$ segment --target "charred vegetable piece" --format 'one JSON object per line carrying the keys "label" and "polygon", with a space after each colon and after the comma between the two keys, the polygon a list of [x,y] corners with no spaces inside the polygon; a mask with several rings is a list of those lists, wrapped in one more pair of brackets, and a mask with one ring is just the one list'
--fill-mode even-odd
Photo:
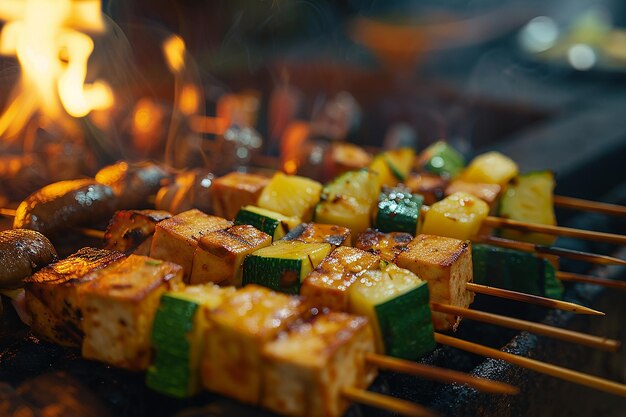
{"label": "charred vegetable piece", "polygon": [[118,200],[117,208],[124,209],[144,208],[149,206],[148,199],[159,191],[163,181],[170,178],[170,174],[157,164],[149,162],[128,163],[128,162],[121,161],[103,168],[96,174],[95,178],[97,182],[110,186],[113,190]]}
{"label": "charred vegetable piece", "polygon": [[212,192],[214,214],[228,219],[234,219],[241,207],[249,205],[256,205],[258,199],[266,185],[270,182],[269,178],[258,175],[246,173],[233,172],[214,180]]}
{"label": "charred vegetable piece", "polygon": [[300,292],[301,283],[305,278],[331,251],[331,245],[326,243],[280,242],[268,247],[260,249],[247,256],[243,265],[243,286],[252,283],[265,286],[274,290],[296,295]]}
{"label": "charred vegetable piece", "polygon": [[484,201],[472,195],[462,192],[458,192],[447,197],[443,200],[432,205],[426,214],[423,222],[422,233],[450,237],[460,239],[469,239],[479,232],[483,220],[489,215],[489,207]]}
{"label": "charred vegetable piece", "polygon": [[118,210],[111,220],[105,234],[105,249],[114,250],[126,253],[132,252],[139,255],[149,255],[150,248],[157,223],[173,216],[168,212],[156,210]]}
{"label": "charred vegetable piece", "polygon": [[376,339],[377,351],[383,354],[410,360],[415,360],[434,349],[436,345],[434,338],[433,327],[429,302],[428,284],[406,269],[399,268],[393,264],[383,263],[380,270],[369,270],[363,273],[355,283],[349,288],[350,300],[350,313],[367,317],[373,328]]}
{"label": "charred vegetable piece", "polygon": [[493,151],[485,153],[474,158],[465,171],[461,174],[461,179],[465,181],[471,182],[493,184],[504,186],[518,174],[518,166],[513,160],[498,152]]}
{"label": "charred vegetable piece", "polygon": [[222,285],[229,285],[240,287],[242,282],[242,264],[245,257],[256,250],[271,245],[271,237],[250,225],[238,225],[225,230],[221,230],[209,233],[199,240],[194,256],[190,284],[211,282]]}
{"label": "charred vegetable piece", "polygon": [[322,188],[321,184],[313,180],[303,177],[292,175],[287,175],[279,172],[275,174],[268,185],[266,186],[261,194],[257,203],[259,207],[274,211],[284,215],[297,217],[305,221],[310,221],[315,204],[319,201]]}
{"label": "charred vegetable piece", "polygon": [[398,255],[407,249],[409,243],[413,240],[413,236],[408,233],[399,232],[383,233],[373,229],[369,229],[359,235],[355,243],[355,247],[379,256],[384,260],[388,262],[394,262]]}
{"label": "charred vegetable piece", "polygon": [[502,187],[497,184],[473,183],[460,180],[455,180],[449,184],[445,191],[445,195],[448,196],[458,192],[464,192],[475,196],[486,202],[490,207],[494,206],[500,194]]}
{"label": "charred vegetable piece", "polygon": [[332,313],[315,315],[311,320],[290,327],[288,331],[266,345],[263,349],[264,370],[263,375],[263,384],[265,388],[261,401],[262,406],[282,415],[321,417],[339,417],[343,415],[350,403],[341,397],[342,390],[346,387],[366,388],[376,376],[376,369],[366,363],[366,355],[374,352],[374,343],[371,327],[365,318],[341,313]]}
{"label": "charred vegetable piece", "polygon": [[23,280],[29,277],[37,270],[52,263],[57,257],[56,250],[47,238],[38,232],[25,229],[14,229],[10,230],[0,231],[0,289],[15,289],[23,286]]}
{"label": "charred vegetable piece", "polygon": [[334,225],[315,223],[304,223],[301,224],[285,235],[284,240],[297,241],[308,243],[328,243],[334,246],[350,245],[351,241],[351,233],[349,228]]}
{"label": "charred vegetable piece", "polygon": [[415,235],[417,234],[421,209],[423,202],[423,197],[418,195],[413,195],[406,189],[402,187],[397,187],[391,189],[384,187],[379,196],[378,203],[378,208],[374,226],[382,232],[406,232]]}
{"label": "charred vegetable piece", "polygon": [[[556,225],[556,220],[553,203],[553,192],[555,185],[554,173],[548,171],[541,171],[527,174],[516,177],[504,193],[500,203],[499,216],[525,222],[549,225]],[[551,246],[556,240],[555,236],[537,233],[527,233],[510,230],[501,232],[503,237]]]}
{"label": "charred vegetable piece", "polygon": [[451,146],[442,141],[438,141],[428,147],[419,155],[418,162],[419,169],[441,176],[452,178],[458,175],[465,166],[465,161],[463,156]]}
{"label": "charred vegetable piece", "polygon": [[444,198],[444,193],[449,181],[445,178],[437,175],[424,173],[417,174],[413,173],[406,180],[404,184],[409,190],[413,194],[424,196],[424,204],[431,205]]}
{"label": "charred vegetable piece", "polygon": [[[473,294],[465,289],[466,282],[471,282],[473,277],[471,246],[470,242],[445,237],[420,234],[409,245],[407,250],[398,256],[396,263],[400,268],[408,269],[422,279],[429,283],[430,301],[467,308],[473,300]],[[460,321],[460,317],[434,312],[433,317],[433,323],[435,330],[455,330]]]}
{"label": "charred vegetable piece", "polygon": [[193,209],[197,209],[206,212],[212,212],[212,187],[214,179],[214,175],[209,171],[202,169],[196,169],[179,173],[176,177],[173,183],[165,185],[158,190],[155,201],[155,207],[160,210],[164,210],[172,213],[177,214]]}
{"label": "charred vegetable piece", "polygon": [[146,382],[148,387],[165,394],[180,398],[192,396],[200,390],[200,365],[205,345],[205,334],[209,329],[208,314],[222,303],[225,297],[235,292],[233,288],[222,288],[211,284],[186,287],[186,289],[165,293],[162,297],[153,323],[151,339],[155,355],[153,363],[148,369],[146,376]]}
{"label": "charred vegetable piece", "polygon": [[379,189],[375,186],[377,182],[377,176],[374,172],[367,170],[361,170],[347,172],[324,186],[321,199],[315,210],[315,222],[333,224],[349,228],[354,236],[369,227],[373,211],[377,201]]}
{"label": "charred vegetable piece", "polygon": [[556,279],[556,267],[547,260],[533,254],[516,250],[481,244],[474,244],[472,248],[473,266],[473,278],[477,283],[515,291],[558,299],[562,298],[563,288],[561,282]]}
{"label": "charred vegetable piece", "polygon": [[234,221],[236,225],[244,224],[251,225],[263,232],[271,236],[274,241],[282,239],[288,231],[300,224],[301,220],[297,217],[289,217],[270,210],[248,205],[241,208],[237,214]]}

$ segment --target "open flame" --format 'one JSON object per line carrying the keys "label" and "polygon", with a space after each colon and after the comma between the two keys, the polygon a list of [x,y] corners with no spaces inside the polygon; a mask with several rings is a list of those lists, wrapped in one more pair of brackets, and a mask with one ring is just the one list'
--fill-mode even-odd
{"label": "open flame", "polygon": [[109,85],[102,80],[86,83],[88,60],[94,48],[94,41],[85,31],[96,34],[104,32],[105,26],[102,16],[100,0],[1,0],[0,5],[0,19],[7,21],[0,35],[0,54],[16,56],[21,66],[21,77],[5,110],[0,119],[0,136],[12,136],[20,132],[34,115],[41,115],[51,120],[60,121],[68,115],[78,118],[88,115],[91,111],[109,108],[114,102],[113,94]]}

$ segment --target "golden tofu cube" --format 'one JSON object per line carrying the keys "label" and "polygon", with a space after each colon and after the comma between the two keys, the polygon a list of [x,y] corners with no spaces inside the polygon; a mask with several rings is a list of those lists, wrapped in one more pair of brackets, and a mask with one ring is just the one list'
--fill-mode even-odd
{"label": "golden tofu cube", "polygon": [[223,285],[240,287],[242,279],[242,264],[245,257],[256,250],[271,245],[272,237],[249,225],[238,225],[225,230],[212,232],[200,238],[194,256],[190,283],[195,284],[211,282]]}
{"label": "golden tofu cube", "polygon": [[396,257],[407,248],[408,244],[412,241],[413,237],[411,234],[403,232],[397,232],[383,233],[373,229],[369,229],[359,235],[355,243],[355,247],[374,254],[388,262],[395,262]]}
{"label": "golden tofu cube", "polygon": [[105,248],[111,250],[116,250],[125,253],[133,252],[137,254],[142,254],[149,255],[150,244],[146,244],[146,242],[151,243],[151,239],[155,231],[156,224],[173,216],[169,212],[156,210],[119,210],[114,215],[109,224],[105,233]]}
{"label": "golden tofu cube", "polygon": [[[473,302],[473,293],[466,290],[466,283],[473,280],[473,269],[470,242],[445,237],[422,234],[416,237],[409,245],[407,251],[401,253],[396,260],[397,266],[410,270],[420,278],[428,282],[430,294],[430,300],[434,302],[467,308]],[[433,324],[436,330],[455,330],[460,321],[460,317],[448,314],[433,312]]]}
{"label": "golden tofu cube", "polygon": [[270,180],[269,178],[262,176],[253,174],[234,172],[216,179],[213,184],[212,195],[214,213],[218,216],[228,219],[234,219],[241,207],[248,205],[256,205],[256,204],[261,193]]}
{"label": "golden tofu cube", "polygon": [[462,192],[458,192],[447,197],[443,200],[432,205],[426,214],[422,228],[422,233],[442,236],[460,239],[469,239],[475,236],[479,231],[483,221],[489,215],[489,206],[479,198],[467,193]]}
{"label": "golden tofu cube", "polygon": [[199,239],[205,235],[212,232],[225,229],[232,226],[232,222],[222,218],[208,215],[196,209],[192,209],[157,223],[150,251],[151,257],[172,262],[182,266],[184,271],[185,280],[189,279],[192,269],[193,258]]}
{"label": "golden tofu cube", "polygon": [[464,192],[475,196],[486,202],[491,208],[499,197],[502,187],[497,184],[479,183],[475,183],[459,180],[455,180],[445,189],[445,195],[449,196],[457,192]]}
{"label": "golden tofu cube", "polygon": [[443,198],[445,189],[448,184],[448,180],[438,175],[422,173],[418,174],[413,172],[405,181],[405,186],[414,194],[418,194],[424,196],[424,204],[431,205]]}
{"label": "golden tofu cube", "polygon": [[316,315],[309,321],[297,324],[263,348],[263,395],[261,401],[262,406],[281,415],[300,417],[341,417],[351,403],[342,397],[343,388],[350,387],[363,389],[368,387],[376,376],[376,368],[366,362],[366,356],[375,352],[373,332],[366,318],[342,313],[332,313]]}
{"label": "golden tofu cube", "polygon": [[498,184],[503,187],[518,174],[518,166],[512,159],[496,151],[485,153],[474,158],[467,168],[461,175],[460,179],[470,182],[494,184]]}
{"label": "golden tofu cube", "polygon": [[79,294],[82,299],[84,318],[83,322],[85,335],[82,347],[82,354],[85,358],[98,360],[114,366],[132,370],[146,370],[151,362],[151,331],[154,317],[162,294],[166,291],[176,289],[182,283],[183,271],[179,265],[138,255],[131,255],[126,259],[98,272],[99,278],[81,286]]}
{"label": "golden tofu cube", "polygon": [[324,259],[315,270],[308,274],[302,285],[300,294],[305,298],[307,302],[318,307],[326,307],[336,311],[343,311],[347,313],[349,300],[348,290],[352,283],[365,271],[377,269],[380,263],[380,257],[353,247],[340,246]]}
{"label": "golden tofu cube", "polygon": [[274,339],[280,331],[285,330],[287,326],[304,315],[307,311],[305,304],[297,297],[274,292],[266,288],[254,285],[248,285],[225,300],[209,317],[212,329],[207,335],[205,356],[202,362],[202,379],[205,388],[242,402],[255,405],[259,403],[261,398],[261,379],[262,361],[261,354],[264,344]]}
{"label": "golden tofu cube", "polygon": [[351,239],[351,232],[349,228],[335,225],[316,223],[304,223],[292,230],[285,239],[290,240],[298,241],[306,243],[328,243],[334,246],[350,245]]}

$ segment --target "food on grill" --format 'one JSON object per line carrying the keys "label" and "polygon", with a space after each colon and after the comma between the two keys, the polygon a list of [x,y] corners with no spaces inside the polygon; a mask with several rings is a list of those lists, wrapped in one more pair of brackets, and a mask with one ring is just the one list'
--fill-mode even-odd
{"label": "food on grill", "polygon": [[193,257],[198,244],[198,240],[203,236],[211,232],[225,229],[232,226],[232,222],[219,217],[207,215],[196,209],[192,209],[157,223],[150,251],[152,257],[172,262],[182,266],[184,271],[185,280],[189,279],[192,269]]}
{"label": "food on grill", "polygon": [[303,221],[310,221],[312,216],[315,204],[319,201],[322,185],[316,181],[303,177],[292,175],[287,175],[279,172],[274,175],[269,183],[263,190],[258,200],[257,206],[267,209],[289,216],[294,216],[299,218]]}
{"label": "food on grill", "polygon": [[462,192],[457,192],[436,203],[431,206],[426,214],[423,222],[422,233],[450,237],[460,239],[468,239],[476,235],[480,229],[482,222],[489,214],[489,207],[484,201],[470,194]]}
{"label": "food on grill", "polygon": [[97,277],[84,284],[79,290],[79,303],[82,307],[84,337],[82,347],[82,354],[85,358],[98,360],[119,367],[132,370],[146,370],[151,362],[151,335],[152,323],[162,294],[182,283],[183,271],[179,265],[138,255],[129,255],[128,257],[97,272]]}
{"label": "food on grill", "polygon": [[[473,293],[465,289],[465,284],[472,281],[472,258],[470,242],[445,237],[422,234],[414,238],[408,245],[406,251],[401,252],[396,259],[396,263],[399,267],[407,269],[416,274],[419,278],[428,282],[431,300],[441,303],[467,308],[473,302]],[[433,325],[436,330],[456,329],[460,321],[460,317],[453,315],[433,312]]]}
{"label": "food on grill", "polygon": [[212,186],[214,179],[214,175],[206,170],[200,169],[196,169],[182,172],[177,175],[173,183],[165,185],[159,189],[156,195],[155,204],[156,209],[170,212],[174,214],[178,214],[195,208],[207,212],[211,212],[212,208]]}
{"label": "food on grill", "polygon": [[454,180],[445,188],[445,196],[449,196],[458,192],[464,192],[475,196],[486,202],[492,209],[499,198],[502,188],[499,184],[474,183],[461,180]]}
{"label": "food on grill", "polygon": [[421,170],[450,178],[454,178],[462,171],[465,166],[465,161],[462,155],[444,141],[438,141],[426,148],[419,156],[416,161],[416,167]]}
{"label": "food on grill", "polygon": [[314,302],[316,306],[329,308],[338,311],[349,312],[349,300],[348,289],[365,271],[378,269],[380,262],[379,257],[356,248],[346,246],[342,246],[337,248],[332,252],[311,272],[307,275],[301,286],[300,294],[307,299]]}
{"label": "food on grill", "polygon": [[408,233],[400,232],[383,233],[373,229],[369,229],[357,236],[355,243],[355,247],[365,251],[370,252],[379,256],[384,260],[388,262],[394,262],[399,254],[407,249],[407,245],[413,240],[413,235]]}
{"label": "food on grill", "polygon": [[351,143],[343,142],[333,142],[325,157],[325,173],[326,175],[325,180],[333,178],[346,172],[367,167],[372,162],[372,156],[362,148],[359,146]]}
{"label": "food on grill", "polygon": [[251,225],[271,236],[274,241],[280,240],[292,229],[301,223],[300,218],[294,216],[290,217],[271,210],[249,205],[240,208],[235,217],[234,222],[236,225],[243,224]]}
{"label": "food on grill", "polygon": [[368,168],[378,174],[378,182],[379,186],[387,186],[392,187],[406,179],[410,172],[412,167],[415,155],[415,151],[411,148],[402,148],[394,150],[386,151],[375,156]]}
{"label": "food on grill", "polygon": [[215,179],[213,183],[212,192],[213,209],[215,215],[229,219],[233,219],[242,207],[249,205],[256,205],[261,193],[270,181],[268,177],[247,173],[233,172]]}
{"label": "food on grill", "polygon": [[[553,206],[553,191],[555,187],[554,174],[550,171],[538,171],[519,176],[513,179],[501,198],[499,209],[499,216],[515,220],[546,225],[556,225],[556,219]],[[528,233],[511,230],[502,231],[502,236],[511,239],[547,245],[553,244],[556,236],[536,233]]]}
{"label": "food on grill", "polygon": [[284,238],[284,240],[298,241],[308,243],[328,243],[334,246],[350,245],[351,241],[351,234],[350,229],[341,226],[316,223],[302,223],[289,232]]}
{"label": "food on grill", "polygon": [[193,258],[193,264],[189,283],[196,284],[210,282],[225,285],[241,286],[242,278],[242,264],[245,257],[258,249],[271,245],[271,237],[267,234],[250,225],[237,225],[227,229],[210,232],[199,239]]}
{"label": "food on grill", "polygon": [[61,230],[91,222],[103,221],[111,217],[115,209],[117,202],[116,196],[110,187],[88,179],[57,182],[44,187],[27,197],[18,207],[14,219],[13,228],[24,228],[38,231],[47,236],[53,235]]}
{"label": "food on grill", "polygon": [[446,188],[448,184],[448,180],[445,178],[437,175],[425,173],[413,173],[404,181],[404,185],[408,188],[411,193],[422,195],[424,198],[424,204],[431,205],[444,198]]}
{"label": "food on grill", "polygon": [[111,250],[127,253],[132,252],[138,255],[149,255],[153,236],[157,223],[173,216],[169,212],[157,210],[118,210],[109,223],[105,235],[105,248]]}
{"label": "food on grill", "polygon": [[146,162],[130,163],[121,161],[111,165],[107,166],[101,169],[95,176],[96,181],[109,186],[113,189],[118,201],[117,208],[122,209],[128,209],[143,208],[147,207],[149,197],[155,195],[159,190],[163,181],[170,178],[170,174],[160,166],[151,162]]}
{"label": "food on grill", "polygon": [[372,171],[364,169],[365,170],[351,171],[343,174],[324,186],[320,200],[315,209],[315,221],[320,223],[333,224],[349,228],[354,236],[368,228],[370,224],[373,211],[376,205],[379,190],[376,184],[378,180],[377,174]]}
{"label": "food on grill", "polygon": [[28,278],[38,269],[48,265],[56,259],[57,255],[55,248],[45,236],[38,232],[25,229],[13,229],[0,232],[0,289],[15,289],[23,286],[24,279]]}
{"label": "food on grill", "polygon": [[157,391],[179,398],[190,397],[201,390],[200,365],[205,350],[206,334],[210,330],[208,315],[223,302],[224,298],[234,293],[234,287],[223,288],[212,284],[189,286],[180,290],[166,292],[161,298],[160,303],[153,322],[151,338],[154,354],[153,363],[148,369],[146,376],[146,382],[149,387]]}
{"label": "food on grill", "polygon": [[473,159],[467,168],[461,173],[460,178],[465,181],[481,183],[496,184],[504,186],[518,174],[518,166],[513,160],[498,152],[492,151],[480,155]]}
{"label": "food on grill", "polygon": [[83,307],[80,301],[80,292],[85,284],[98,278],[97,272],[123,259],[125,255],[119,252],[90,248],[84,248],[64,259],[51,264],[25,279],[25,296],[26,308],[31,317],[31,327],[34,333],[48,340],[63,346],[80,346],[83,338],[83,324],[82,319],[84,315]]}
{"label": "food on grill", "polygon": [[416,236],[419,228],[420,215],[422,206],[424,200],[422,196],[411,194],[405,187],[399,187],[391,188],[383,187],[378,199],[377,210],[374,223],[374,227],[382,232],[406,232]]}
{"label": "food on grill", "polygon": [[309,319],[292,325],[283,333],[263,347],[262,354],[264,365],[262,387],[261,405],[266,408],[282,415],[318,417],[341,417],[350,404],[342,397],[343,387],[367,388],[376,376],[376,369],[366,362],[366,355],[375,352],[371,328],[366,319],[342,313],[331,312],[326,314],[318,314]]}

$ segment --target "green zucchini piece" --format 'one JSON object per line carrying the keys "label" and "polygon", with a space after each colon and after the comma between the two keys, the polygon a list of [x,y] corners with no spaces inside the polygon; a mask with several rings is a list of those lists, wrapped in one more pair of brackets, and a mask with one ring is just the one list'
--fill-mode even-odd
{"label": "green zucchini piece", "polygon": [[396,178],[400,182],[404,182],[410,173],[414,163],[415,155],[414,149],[410,148],[402,148],[388,151],[382,153],[388,165],[391,172]]}
{"label": "green zucchini piece", "polygon": [[289,217],[270,210],[248,205],[241,208],[237,214],[234,221],[235,225],[239,225],[246,224],[252,226],[273,237],[273,241],[279,240],[285,236],[291,229],[301,223],[300,219],[296,217]]}
{"label": "green zucchini piece", "polygon": [[465,159],[461,154],[448,144],[442,141],[438,141],[426,148],[420,155],[419,160],[423,170],[429,172],[442,176],[455,177],[462,171],[465,166]]}
{"label": "green zucchini piece", "polygon": [[375,228],[385,233],[392,232],[406,232],[416,236],[418,228],[420,214],[424,199],[421,195],[413,195],[408,190],[398,187],[392,189],[384,187],[379,196],[378,204],[378,208],[375,220]]}

